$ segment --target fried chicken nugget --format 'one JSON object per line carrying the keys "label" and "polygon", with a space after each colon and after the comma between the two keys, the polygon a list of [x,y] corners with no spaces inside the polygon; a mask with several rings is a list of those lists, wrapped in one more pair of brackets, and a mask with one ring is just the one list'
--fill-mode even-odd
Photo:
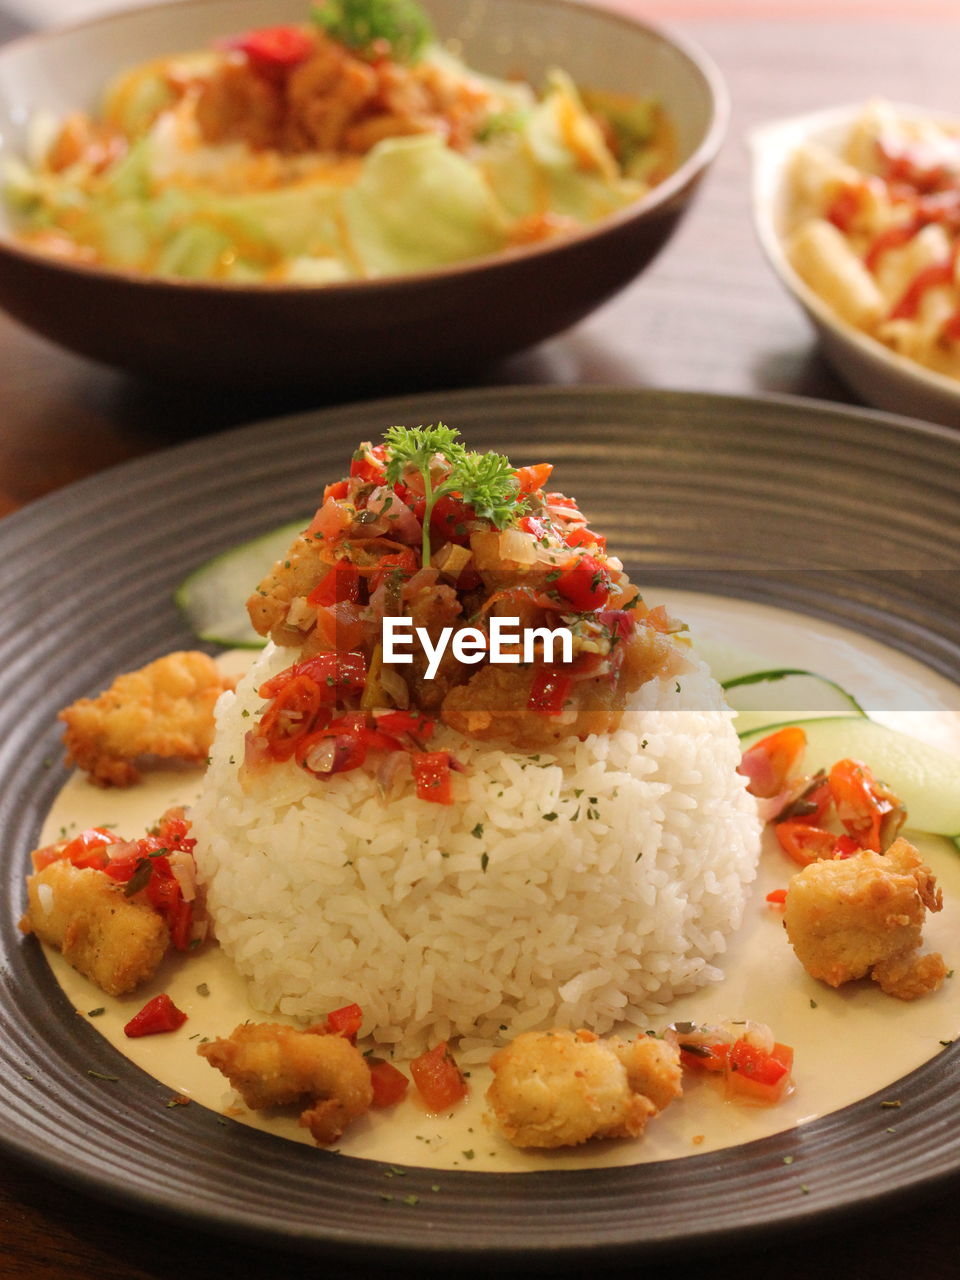
{"label": "fried chicken nugget", "polygon": [[518,1147],[545,1148],[578,1145],[592,1138],[635,1137],[642,1133],[648,1120],[681,1094],[681,1068],[677,1047],[645,1036],[628,1043],[614,1037],[602,1040],[589,1031],[555,1029],[545,1032],[526,1032],[491,1057],[494,1080],[486,1095],[499,1126],[508,1140]]}
{"label": "fried chicken nugget", "polygon": [[301,1113],[300,1122],[321,1146],[337,1141],[349,1123],[365,1113],[372,1104],[373,1094],[369,1067],[361,1054],[350,1041],[338,1035],[298,1030],[281,1024],[249,1023],[239,1025],[229,1036],[198,1046],[198,1053],[225,1075],[253,1110],[288,1105],[309,1097],[314,1103]]}
{"label": "fried chicken nugget", "polygon": [[77,869],[65,861],[56,861],[26,878],[29,908],[19,924],[24,933],[35,933],[41,940],[61,950],[67,962],[111,996],[118,996],[133,990],[155,972],[167,950],[171,939],[165,920],[149,904],[127,898],[122,886],[94,868]]}
{"label": "fried chicken nugget", "polygon": [[799,960],[810,975],[834,987],[870,975],[885,993],[909,1001],[936,990],[948,972],[940,954],[919,955],[926,910],[940,911],[943,897],[931,872],[914,846],[900,837],[882,855],[867,849],[847,859],[813,861],[791,880],[786,896],[784,925]]}
{"label": "fried chicken nugget", "polygon": [[214,707],[222,691],[233,688],[235,682],[222,676],[212,659],[200,651],[181,651],[167,655],[138,670],[118,676],[112,685],[95,699],[80,699],[59,714],[66,725],[64,737],[68,761],[89,774],[91,781],[101,786],[129,786],[140,781],[139,762],[151,757],[180,760],[186,763],[202,763],[207,757],[214,734]]}

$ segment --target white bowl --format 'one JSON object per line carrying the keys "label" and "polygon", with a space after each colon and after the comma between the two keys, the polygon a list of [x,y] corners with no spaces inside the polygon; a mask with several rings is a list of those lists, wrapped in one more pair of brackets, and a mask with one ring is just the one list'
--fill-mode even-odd
{"label": "white bowl", "polygon": [[[817,331],[825,356],[843,380],[867,403],[886,410],[960,428],[960,381],[944,376],[902,356],[840,318],[827,303],[806,284],[789,263],[784,246],[784,230],[787,224],[791,195],[787,179],[790,158],[799,145],[814,141],[832,150],[840,149],[853,123],[863,112],[862,102],[769,123],[754,131],[749,138],[753,161],[753,202],[755,226],[763,250],[784,286],[804,310]],[[894,103],[895,112],[907,118],[945,119],[943,114]]]}

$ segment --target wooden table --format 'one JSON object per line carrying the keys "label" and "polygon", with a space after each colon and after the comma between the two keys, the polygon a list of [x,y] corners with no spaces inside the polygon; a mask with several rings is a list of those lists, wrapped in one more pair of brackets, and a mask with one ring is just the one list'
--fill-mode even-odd
{"label": "wooden table", "polygon": [[[618,6],[673,21],[710,50],[727,78],[735,104],[729,140],[691,215],[657,263],[642,279],[579,328],[505,364],[485,380],[492,383],[613,384],[736,392],[779,392],[854,402],[819,356],[810,332],[763,262],[750,223],[745,135],[753,125],[782,114],[878,95],[957,111],[955,58],[960,8],[953,0],[917,0],[910,5],[861,0],[658,0],[617,0]],[[256,403],[224,392],[204,395],[145,385],[66,354],[0,316],[0,516],[91,472],[210,431],[302,407],[280,393]],[[312,1264],[109,1209],[5,1160],[0,1165],[0,1277],[44,1275],[79,1280],[177,1276],[181,1278],[312,1273]],[[841,1222],[821,1236],[703,1260],[713,1280],[799,1280],[814,1276],[883,1280],[908,1274],[927,1280],[957,1276],[956,1211],[944,1194],[873,1222]],[[678,1267],[644,1268],[647,1277],[677,1276]],[[0,16],[0,39],[16,33],[16,24]]]}

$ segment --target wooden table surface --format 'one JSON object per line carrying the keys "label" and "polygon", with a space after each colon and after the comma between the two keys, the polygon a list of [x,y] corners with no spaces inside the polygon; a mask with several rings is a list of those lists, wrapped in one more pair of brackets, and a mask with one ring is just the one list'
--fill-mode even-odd
{"label": "wooden table surface", "polygon": [[[711,51],[727,79],[735,105],[728,142],[691,215],[664,253],[643,278],[577,329],[509,362],[484,379],[488,383],[611,384],[734,392],[777,392],[856,402],[822,361],[807,325],[765,267],[750,224],[746,135],[752,126],[779,115],[879,95],[957,111],[956,53],[960,5],[954,0],[903,2],[763,0],[649,0],[616,0],[619,7],[673,22]],[[0,316],[0,516],[62,486],[117,463],[226,427],[309,406],[278,393],[260,399],[145,385],[67,354]],[[111,1210],[0,1156],[0,1277],[117,1278],[320,1274],[320,1265]],[[703,1260],[713,1280],[799,1280],[814,1276],[882,1280],[907,1274],[926,1280],[959,1275],[953,1189],[875,1221],[841,1223],[819,1236]],[[692,1269],[666,1265],[643,1269],[648,1278],[693,1274]],[[0,40],[16,34],[19,23],[0,13]]]}

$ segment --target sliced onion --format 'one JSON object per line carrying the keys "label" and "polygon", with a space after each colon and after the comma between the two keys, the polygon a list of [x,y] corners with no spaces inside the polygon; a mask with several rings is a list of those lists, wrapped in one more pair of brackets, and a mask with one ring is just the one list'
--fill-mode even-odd
{"label": "sliced onion", "polygon": [[411,509],[391,488],[381,486],[373,490],[367,501],[367,510],[378,513],[385,528],[390,537],[408,545],[418,545],[422,540],[423,531],[420,523]]}
{"label": "sliced onion", "polygon": [[168,860],[172,874],[179,884],[184,901],[191,902],[196,898],[196,884],[195,863],[192,855],[183,851],[174,851],[168,855]]}
{"label": "sliced onion", "polygon": [[521,565],[532,565],[537,563],[539,559],[537,541],[533,535],[517,528],[509,528],[499,533],[498,548],[498,554],[501,561],[509,562]]}
{"label": "sliced onion", "polygon": [[333,772],[338,753],[336,736],[332,736],[322,740],[313,746],[305,755],[302,763],[304,767],[314,774],[328,774]]}

